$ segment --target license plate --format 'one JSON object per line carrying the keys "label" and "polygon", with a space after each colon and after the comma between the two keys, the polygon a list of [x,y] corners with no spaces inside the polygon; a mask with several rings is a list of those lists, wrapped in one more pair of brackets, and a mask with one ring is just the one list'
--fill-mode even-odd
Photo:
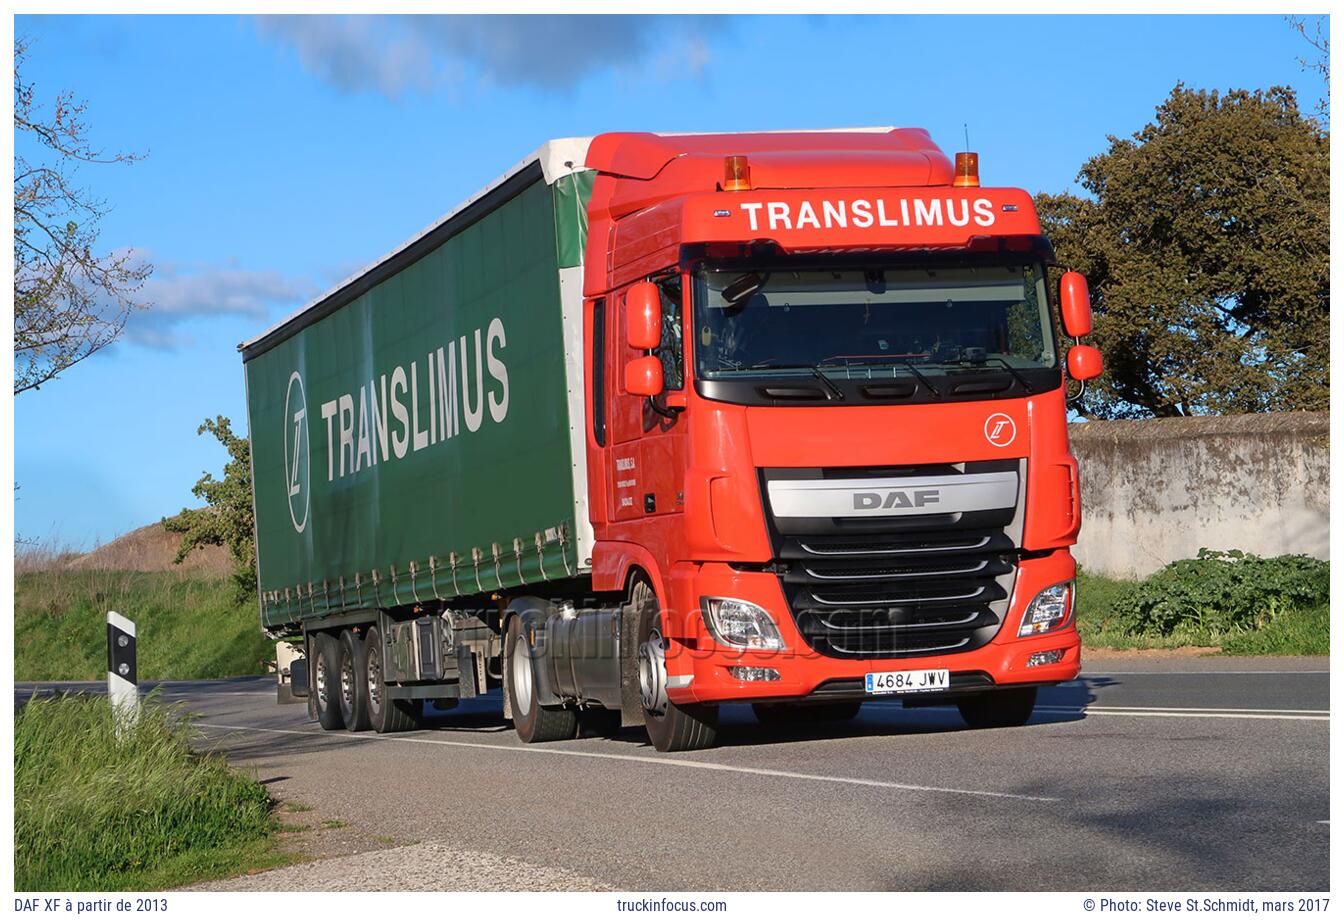
{"label": "license plate", "polygon": [[949,690],[950,686],[950,672],[946,669],[929,670],[871,672],[866,675],[866,691],[871,694],[907,693]]}

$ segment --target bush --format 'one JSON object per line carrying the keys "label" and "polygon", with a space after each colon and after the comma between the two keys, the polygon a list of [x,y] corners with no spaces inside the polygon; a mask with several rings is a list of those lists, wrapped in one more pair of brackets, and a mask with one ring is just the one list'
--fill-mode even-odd
{"label": "bush", "polygon": [[269,835],[271,802],[263,786],[231,770],[222,756],[198,754],[191,749],[189,719],[179,710],[147,701],[138,719],[118,737],[112,708],[105,698],[71,697],[30,701],[16,716],[14,730],[15,888],[21,891],[108,890],[124,887],[174,859],[227,850]]}
{"label": "bush", "polygon": [[1187,633],[1227,636],[1264,628],[1295,612],[1326,604],[1329,592],[1329,563],[1303,555],[1286,555],[1267,559],[1239,551],[1216,551],[1202,548],[1196,558],[1173,562],[1127,590],[1115,601],[1113,609],[1118,623],[1130,635],[1159,636]]}

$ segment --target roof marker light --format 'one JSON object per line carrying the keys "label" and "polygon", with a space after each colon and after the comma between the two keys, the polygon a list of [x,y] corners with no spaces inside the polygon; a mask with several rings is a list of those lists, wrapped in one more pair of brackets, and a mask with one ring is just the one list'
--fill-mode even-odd
{"label": "roof marker light", "polygon": [[746,156],[735,155],[725,157],[724,163],[725,171],[723,190],[728,191],[751,191],[750,167]]}
{"label": "roof marker light", "polygon": [[971,152],[958,152],[955,156],[955,172],[953,182],[953,187],[979,187],[980,183],[978,172],[978,154]]}

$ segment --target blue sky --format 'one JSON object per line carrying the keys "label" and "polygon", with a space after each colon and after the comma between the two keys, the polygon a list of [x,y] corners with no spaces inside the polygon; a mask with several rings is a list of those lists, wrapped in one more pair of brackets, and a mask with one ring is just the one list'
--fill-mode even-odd
{"label": "blue sky", "polygon": [[87,547],[196,503],[189,489],[203,471],[222,469],[224,450],[194,431],[204,417],[224,414],[246,429],[242,371],[234,346],[430,223],[549,138],[615,130],[720,131],[885,124],[926,127],[946,150],[960,149],[966,123],[985,183],[1057,192],[1069,188],[1083,160],[1105,148],[1107,134],[1127,135],[1141,127],[1177,81],[1202,89],[1297,87],[1305,110],[1323,94],[1322,82],[1297,64],[1310,50],[1279,16],[858,17],[310,18],[19,16],[15,34],[33,39],[24,73],[43,100],[66,88],[86,100],[94,142],[105,149],[147,153],[137,165],[88,168],[81,178],[116,209],[103,221],[103,244],[144,251],[157,268],[146,293],[157,306],[133,319],[122,342],[15,402],[16,531],[22,537]]}

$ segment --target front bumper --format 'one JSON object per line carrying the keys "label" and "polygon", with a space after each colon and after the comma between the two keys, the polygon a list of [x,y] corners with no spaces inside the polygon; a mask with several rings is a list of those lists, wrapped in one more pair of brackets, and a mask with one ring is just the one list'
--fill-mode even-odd
{"label": "front bumper", "polygon": [[[1067,550],[1019,561],[1009,605],[998,633],[989,643],[971,651],[918,657],[860,659],[827,657],[809,648],[797,629],[777,577],[770,572],[738,571],[723,563],[677,565],[669,580],[670,610],[679,614],[667,617],[669,698],[679,704],[813,698],[821,700],[864,696],[864,676],[871,671],[949,669],[953,692],[968,692],[1006,685],[1050,684],[1075,679],[1080,671],[1080,641],[1072,615],[1065,627],[1043,635],[1017,638],[1018,629],[1029,602],[1044,588],[1075,577],[1076,565]],[[754,603],[773,615],[786,647],[779,651],[741,650],[718,644],[700,616],[699,599],[706,596],[733,597]],[[771,668],[780,675],[778,681],[739,680],[729,668]],[[1056,664],[1027,667],[1033,653],[1057,650],[1064,654]]]}

